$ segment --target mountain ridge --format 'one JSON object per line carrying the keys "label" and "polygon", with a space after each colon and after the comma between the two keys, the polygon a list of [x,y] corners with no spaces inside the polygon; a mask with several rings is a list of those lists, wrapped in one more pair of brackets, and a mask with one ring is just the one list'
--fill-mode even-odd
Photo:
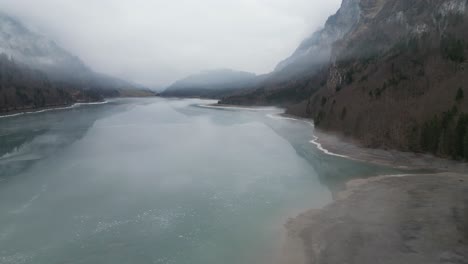
{"label": "mountain ridge", "polygon": [[174,83],[161,93],[162,96],[173,97],[196,97],[217,98],[247,89],[255,84],[259,77],[256,74],[242,71],[237,71],[230,69],[215,69],[213,70],[206,70],[196,74],[190,75]]}
{"label": "mountain ridge", "polygon": [[[330,58],[317,68],[306,67],[306,73],[289,79],[256,87],[248,92],[224,98],[220,103],[227,104],[279,104],[288,108],[287,113],[314,119],[317,128],[337,133],[357,140],[365,146],[377,148],[389,148],[407,151],[429,153],[439,156],[457,159],[468,159],[468,105],[464,96],[468,91],[464,84],[468,81],[466,57],[468,46],[468,17],[466,0],[417,0],[413,1],[395,0],[344,0],[340,10],[328,20],[324,29],[331,26],[330,21],[339,18],[349,22],[355,21],[346,34],[342,34],[331,45]],[[344,14],[360,14],[351,20],[346,20]],[[359,13],[354,9],[358,5]]]}
{"label": "mountain ridge", "polygon": [[53,41],[28,29],[21,22],[0,11],[0,48],[2,73],[0,77],[2,81],[0,89],[0,106],[1,112],[19,111],[26,109],[42,108],[60,105],[68,105],[74,102],[91,101],[99,101],[106,97],[133,96],[154,96],[153,92],[141,86],[116,78],[95,72],[91,69],[80,59],[59,46]]}

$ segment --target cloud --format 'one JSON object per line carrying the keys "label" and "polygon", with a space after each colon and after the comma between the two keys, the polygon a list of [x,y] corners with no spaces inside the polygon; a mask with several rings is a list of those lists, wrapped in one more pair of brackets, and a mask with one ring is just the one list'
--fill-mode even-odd
{"label": "cloud", "polygon": [[96,71],[110,74],[149,85],[166,85],[186,75],[206,69],[229,68],[259,73],[265,73],[271,71],[279,61],[290,55],[304,38],[324,23],[327,17],[338,9],[341,0],[152,0],[0,0],[0,6],[4,11],[20,18],[23,22],[34,30],[53,39],[62,46],[80,57]]}

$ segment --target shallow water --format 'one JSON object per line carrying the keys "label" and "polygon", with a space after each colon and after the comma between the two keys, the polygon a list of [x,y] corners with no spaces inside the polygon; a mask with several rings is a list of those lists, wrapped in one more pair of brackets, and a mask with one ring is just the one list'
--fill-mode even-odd
{"label": "shallow water", "polygon": [[324,154],[309,142],[313,137],[311,124],[300,121],[270,118],[280,110],[268,109],[260,111],[204,108],[198,105],[210,102],[197,100],[125,99],[110,102],[104,105],[85,105],[69,109],[0,119],[0,263],[169,263],[186,264],[253,263],[270,262],[281,243],[280,234],[288,217],[310,208],[320,208],[332,200],[333,194],[340,190],[347,179],[398,172],[392,169],[374,166]]}

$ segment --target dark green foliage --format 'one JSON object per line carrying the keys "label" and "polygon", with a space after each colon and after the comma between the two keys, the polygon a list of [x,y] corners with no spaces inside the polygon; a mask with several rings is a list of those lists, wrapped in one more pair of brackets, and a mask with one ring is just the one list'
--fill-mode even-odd
{"label": "dark green foliage", "polygon": [[[281,104],[285,102],[294,103],[302,101],[306,99],[310,94],[310,92],[305,88],[307,87],[301,87],[303,88],[289,89],[281,89],[266,95],[266,101],[271,104]],[[255,98],[253,95],[251,99]]]}
{"label": "dark green foliage", "polygon": [[462,14],[453,14],[446,19],[450,20],[448,21],[450,25],[450,26],[454,27],[459,25],[463,23],[464,21],[464,15]]}
{"label": "dark green foliage", "polygon": [[380,97],[382,93],[382,90],[380,88],[376,88],[375,93],[374,93],[376,97]]}
{"label": "dark green foliage", "polygon": [[398,86],[401,82],[409,79],[409,77],[404,74],[401,70],[392,70],[392,76],[388,81],[388,85],[393,86]]}
{"label": "dark green foliage", "polygon": [[393,52],[394,56],[396,56],[400,54],[414,54],[418,52],[419,52],[419,38],[413,37],[414,38],[406,39],[402,39],[396,44],[395,44],[391,50]]}
{"label": "dark green foliage", "polygon": [[467,135],[468,137],[468,114],[461,114],[459,118],[456,127],[455,132],[455,152],[453,156],[459,158],[463,158],[468,159],[468,156],[465,156],[465,154],[468,150],[466,145],[465,146]]}
{"label": "dark green foliage", "polygon": [[327,103],[327,98],[326,97],[322,97],[321,101],[321,105],[322,107],[326,105],[325,104]]}
{"label": "dark green foliage", "polygon": [[316,126],[319,126],[322,121],[323,121],[325,117],[325,113],[324,111],[320,111],[316,117],[315,116],[314,122]]}
{"label": "dark green foliage", "polygon": [[455,98],[457,102],[459,102],[464,99],[464,92],[462,88],[460,87],[457,92],[456,97],[457,98]]}
{"label": "dark green foliage", "polygon": [[352,68],[348,70],[345,75],[345,83],[348,85],[352,84],[354,81],[354,76],[353,78],[354,72],[354,68],[353,70]]}
{"label": "dark green foliage", "polygon": [[342,110],[340,117],[342,121],[343,120],[346,118],[347,113],[347,109],[345,106]]}
{"label": "dark green foliage", "polygon": [[466,161],[467,159],[468,161],[468,133],[466,133],[464,137],[463,144],[463,151],[464,149],[463,155]]}
{"label": "dark green foliage", "polygon": [[463,113],[459,113],[458,109],[455,105],[450,111],[443,112],[440,117],[437,115],[430,120],[424,123],[421,130],[421,147],[423,151],[437,154],[441,154],[455,158],[468,160],[468,114]]}
{"label": "dark green foliage", "polygon": [[4,54],[0,54],[0,96],[2,96],[2,100],[0,100],[0,112],[8,112],[14,110],[30,109],[34,108],[45,107],[49,105],[66,104],[72,101],[71,95],[63,89],[57,89],[58,84],[51,82],[45,74],[39,71],[31,69],[24,65],[16,63],[10,58]]}
{"label": "dark green foliage", "polygon": [[442,113],[441,125],[443,130],[447,130],[452,122],[456,116],[458,112],[458,108],[455,106],[453,106],[451,110],[447,111]]}
{"label": "dark green foliage", "polygon": [[439,146],[439,142],[441,135],[442,131],[440,119],[436,116],[434,118],[426,122],[422,127],[421,142],[421,146],[422,150],[426,152],[437,153]]}
{"label": "dark green foliage", "polygon": [[444,36],[441,41],[441,45],[440,43],[442,53],[445,58],[455,62],[464,62],[465,60],[465,44],[464,40],[458,39],[452,36]]}
{"label": "dark green foliage", "polygon": [[425,76],[425,71],[424,67],[422,67],[418,70],[417,75],[421,77]]}

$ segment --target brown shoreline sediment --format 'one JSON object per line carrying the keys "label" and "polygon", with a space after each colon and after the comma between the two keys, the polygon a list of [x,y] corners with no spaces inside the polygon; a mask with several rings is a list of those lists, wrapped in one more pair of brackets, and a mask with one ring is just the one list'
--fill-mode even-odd
{"label": "brown shoreline sediment", "polygon": [[315,128],[314,133],[317,138],[317,142],[324,148],[331,152],[346,156],[354,160],[363,161],[371,163],[405,169],[416,169],[429,170],[439,172],[447,172],[468,173],[468,163],[455,160],[440,158],[429,154],[425,154],[409,152],[403,152],[396,150],[388,150],[376,148],[377,149],[362,147],[357,141],[353,141],[331,133],[326,133],[316,129]]}
{"label": "brown shoreline sediment", "polygon": [[[391,264],[410,263],[414,264],[441,263],[467,263],[468,256],[468,175],[453,173],[442,173],[425,175],[405,175],[383,176],[367,179],[351,180],[347,185],[347,190],[341,193],[335,201],[321,210],[308,211],[289,221],[286,225],[289,241],[301,241],[304,259],[282,263],[293,264],[311,263],[315,264],[328,263],[368,264],[380,263]],[[296,251],[284,254],[298,254]]]}
{"label": "brown shoreline sediment", "polygon": [[378,263],[391,264],[410,263],[414,264],[439,263],[468,263],[468,163],[440,158],[430,155],[402,152],[394,150],[372,149],[359,146],[358,142],[347,140],[339,136],[314,130],[315,142],[325,150],[349,159],[398,168],[432,171],[438,174],[424,174],[387,175],[364,179],[356,179],[348,182],[345,190],[337,195],[336,200],[324,208],[311,210],[301,214],[286,224],[287,236],[282,263],[287,264],[321,263],[334,264],[371,264]]}

